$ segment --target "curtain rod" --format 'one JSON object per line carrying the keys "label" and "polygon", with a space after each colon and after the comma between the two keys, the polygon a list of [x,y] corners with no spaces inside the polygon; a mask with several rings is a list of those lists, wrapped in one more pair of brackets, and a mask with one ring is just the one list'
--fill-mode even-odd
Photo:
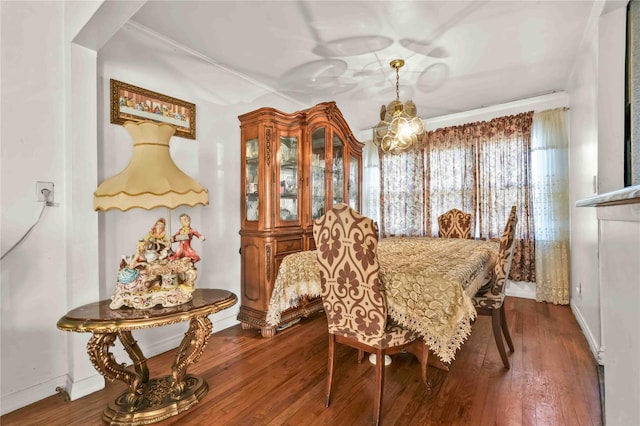
{"label": "curtain rod", "polygon": [[559,109],[562,109],[564,111],[569,111],[570,109],[571,108],[566,106],[564,107],[559,107],[547,109],[546,110],[536,111],[534,112],[542,112],[551,111]]}

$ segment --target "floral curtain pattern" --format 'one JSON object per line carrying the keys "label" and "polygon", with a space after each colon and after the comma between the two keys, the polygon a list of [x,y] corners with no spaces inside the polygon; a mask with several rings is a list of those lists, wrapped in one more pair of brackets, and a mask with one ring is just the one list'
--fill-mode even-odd
{"label": "floral curtain pattern", "polygon": [[535,282],[535,255],[530,183],[530,155],[532,111],[516,115],[496,118],[490,121],[473,123],[426,132],[420,144],[416,145],[413,150],[397,155],[380,153],[381,178],[381,231],[383,236],[398,235],[437,236],[437,217],[453,207],[472,214],[472,236],[480,238],[501,238],[511,206],[517,205],[518,225],[516,232],[516,245],[509,278],[515,281]]}
{"label": "floral curtain pattern", "polygon": [[570,264],[569,225],[569,180],[568,139],[564,109],[560,108],[534,114],[532,128],[532,172],[533,214],[536,227],[536,254],[535,258],[536,280],[536,300],[558,304],[569,304],[570,296],[569,263]]}
{"label": "floral curtain pattern", "polygon": [[480,237],[496,238],[502,235],[512,205],[516,205],[518,221],[516,229],[514,253],[509,276],[510,280],[516,281],[535,282],[535,253],[530,183],[531,177],[530,157],[531,147],[531,128],[533,112],[497,118],[487,122],[478,123],[478,159],[477,163],[478,175],[478,222]]}
{"label": "floral curtain pattern", "polygon": [[424,140],[424,153],[427,173],[425,181],[426,203],[426,214],[425,235],[430,236],[438,236],[438,217],[451,209],[456,208],[472,215],[471,237],[475,234],[475,214],[477,198],[475,165],[476,147],[474,131],[473,127],[468,125],[458,126],[438,129],[426,134]]}
{"label": "floral curtain pattern", "polygon": [[423,236],[425,195],[423,157],[421,150],[412,150],[396,155],[380,155],[380,186],[381,190],[380,199],[380,231],[382,236]]}

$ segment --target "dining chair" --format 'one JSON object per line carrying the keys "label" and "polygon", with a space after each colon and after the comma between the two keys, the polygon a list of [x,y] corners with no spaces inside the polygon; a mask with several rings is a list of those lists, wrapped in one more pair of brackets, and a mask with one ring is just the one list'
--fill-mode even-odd
{"label": "dining chair", "polygon": [[497,259],[492,278],[489,284],[482,287],[472,300],[478,314],[481,315],[491,316],[493,333],[496,344],[504,365],[509,370],[510,364],[504,347],[503,334],[511,352],[514,352],[514,348],[508,328],[504,303],[505,299],[506,282],[510,270],[514,247],[514,238],[517,221],[516,210],[516,206],[512,206],[506,225],[501,238]]}
{"label": "dining chair", "polygon": [[405,352],[413,353],[421,363],[422,381],[427,385],[426,376],[428,357],[428,347],[418,334],[392,322],[388,316],[386,298],[379,277],[379,263],[377,255],[378,235],[378,226],[372,219],[361,215],[344,203],[340,203],[314,221],[313,230],[320,273],[322,300],[328,323],[329,343],[327,384],[325,405],[329,407],[334,370],[335,348],[337,343],[358,349],[358,363],[362,362],[365,352],[376,355],[375,373],[375,388],[373,408],[374,423],[379,425],[384,382],[384,366],[385,356]]}
{"label": "dining chair", "polygon": [[454,208],[444,213],[438,217],[439,237],[446,238],[463,238],[467,239],[471,238],[471,214],[466,213],[458,209]]}

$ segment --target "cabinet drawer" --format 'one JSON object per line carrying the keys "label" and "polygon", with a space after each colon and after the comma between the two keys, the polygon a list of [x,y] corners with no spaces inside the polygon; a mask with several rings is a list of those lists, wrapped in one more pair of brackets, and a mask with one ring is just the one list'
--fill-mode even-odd
{"label": "cabinet drawer", "polygon": [[301,251],[302,249],[302,238],[294,238],[296,239],[278,240],[276,244],[276,253],[278,254],[290,252]]}

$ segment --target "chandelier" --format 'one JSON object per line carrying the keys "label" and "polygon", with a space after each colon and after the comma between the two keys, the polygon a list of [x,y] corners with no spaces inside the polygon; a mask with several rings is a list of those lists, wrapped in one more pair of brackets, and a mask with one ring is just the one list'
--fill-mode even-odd
{"label": "chandelier", "polygon": [[399,69],[404,65],[405,61],[401,59],[395,59],[390,62],[390,66],[396,71],[396,99],[387,105],[389,106],[382,105],[380,112],[380,121],[375,130],[374,143],[380,146],[383,152],[389,152],[392,154],[397,154],[411,148],[424,131],[424,125],[421,119],[416,116],[416,105],[410,100],[403,104],[399,98]]}

